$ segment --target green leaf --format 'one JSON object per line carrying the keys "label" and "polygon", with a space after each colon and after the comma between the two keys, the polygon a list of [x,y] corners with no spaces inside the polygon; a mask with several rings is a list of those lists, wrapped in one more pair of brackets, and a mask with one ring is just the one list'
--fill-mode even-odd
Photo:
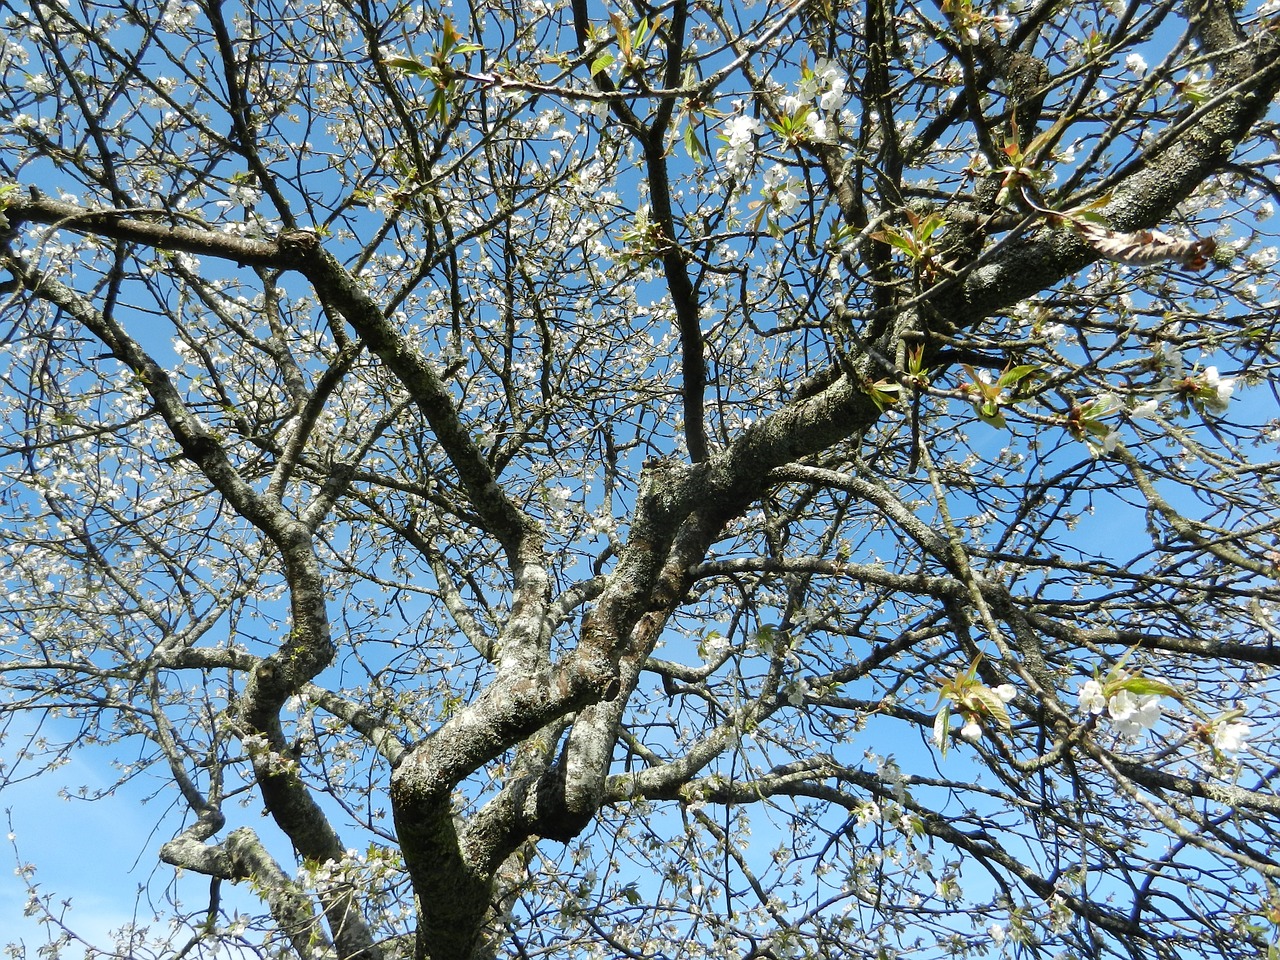
{"label": "green leaf", "polygon": [[937,714],[933,727],[934,742],[938,745],[942,757],[945,758],[949,747],[950,716],[951,710],[949,706],[944,706]]}
{"label": "green leaf", "polygon": [[876,404],[879,409],[883,410],[888,406],[896,404],[900,398],[901,385],[888,379],[884,379],[874,383],[868,383],[864,385],[864,391]]}
{"label": "green leaf", "polygon": [[917,239],[922,244],[928,241],[935,233],[946,225],[946,219],[935,213],[926,217],[923,222],[919,225],[915,231]]}
{"label": "green leaf", "polygon": [[697,128],[692,121],[685,125],[683,137],[683,141],[686,152],[691,160],[697,161],[703,158],[704,153],[701,142],[697,135]]}
{"label": "green leaf", "polygon": [[438,118],[443,119],[447,113],[447,97],[444,90],[440,89],[433,96],[429,102],[426,110],[426,114],[429,119],[433,119]]}
{"label": "green leaf", "polygon": [[590,66],[590,75],[594,77],[612,65],[616,59],[612,54],[606,51],[599,54],[592,62]]}
{"label": "green leaf", "polygon": [[1005,702],[993,691],[984,685],[974,684],[967,692],[969,697],[981,706],[984,713],[992,718],[1003,728],[1007,730],[1011,728],[1011,722]]}
{"label": "green leaf", "polygon": [[384,62],[387,66],[420,76],[426,76],[429,72],[429,68],[420,62],[409,58],[396,56],[386,59]]}
{"label": "green leaf", "polygon": [[609,18],[614,27],[620,52],[624,61],[630,61],[633,54],[632,37],[629,26],[625,19],[618,12],[610,12]]}
{"label": "green leaf", "polygon": [[[638,47],[642,45],[651,31],[650,25],[647,18],[641,18],[637,24],[636,28],[632,41],[634,47]],[[661,18],[653,24],[656,28],[661,22]]]}
{"label": "green leaf", "polygon": [[981,407],[975,406],[976,412],[980,420],[987,424],[1000,429],[1007,429],[1007,422],[997,407],[993,407],[993,412],[988,412]]}
{"label": "green leaf", "polygon": [[1109,683],[1108,688],[1115,691],[1126,690],[1137,695],[1150,695],[1167,696],[1181,701],[1182,695],[1176,688],[1165,682],[1138,676],[1133,676],[1116,683],[1113,688]]}
{"label": "green leaf", "polygon": [[919,248],[913,239],[902,234],[891,228],[870,233],[870,238],[887,244],[901,250],[912,260],[918,259],[920,254]]}
{"label": "green leaf", "polygon": [[1015,384],[1039,371],[1039,367],[1032,365],[1019,365],[1002,373],[997,382],[997,386],[1004,387]]}

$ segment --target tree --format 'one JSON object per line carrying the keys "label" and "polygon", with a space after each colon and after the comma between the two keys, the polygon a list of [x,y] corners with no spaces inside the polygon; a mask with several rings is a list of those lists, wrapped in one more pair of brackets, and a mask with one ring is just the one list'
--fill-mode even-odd
{"label": "tree", "polygon": [[1274,283],[1280,41],[1274,2],[781,2],[450,3],[2,0],[3,405],[4,678],[9,780],[54,770],[78,747],[118,762],[116,787],[158,776],[178,811],[161,818],[160,862],[210,881],[210,900],[189,901],[157,873],[157,922],[121,930],[118,955],[241,953],[351,958],[813,956],[1274,957],[1280,916],[1277,688],[1276,300]]}

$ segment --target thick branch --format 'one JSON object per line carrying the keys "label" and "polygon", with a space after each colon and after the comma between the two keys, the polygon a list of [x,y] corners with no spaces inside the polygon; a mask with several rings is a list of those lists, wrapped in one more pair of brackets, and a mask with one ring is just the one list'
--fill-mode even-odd
{"label": "thick branch", "polygon": [[[1179,135],[1149,149],[1130,166],[1103,212],[1112,228],[1125,232],[1156,226],[1213,173],[1223,168],[1280,91],[1280,34],[1273,30],[1259,35],[1233,55],[1224,57],[1215,87],[1222,101]],[[1097,259],[1096,252],[1068,230],[1043,229],[1039,234],[1009,247],[993,261],[975,270],[964,284],[962,298],[953,314],[967,325],[1040,292]],[[1217,17],[1227,15],[1222,4]],[[1219,26],[1217,35],[1230,34]]]}
{"label": "thick branch", "polygon": [[265,899],[273,917],[302,960],[334,960],[336,954],[313,912],[310,898],[276,863],[250,828],[244,827],[234,831],[220,844],[209,846],[201,842],[201,837],[185,834],[163,845],[160,852],[160,860],[175,867],[226,880],[251,882]]}
{"label": "thick branch", "polygon": [[276,242],[248,239],[219,231],[202,223],[195,227],[173,225],[174,215],[164,211],[138,208],[116,209],[106,208],[90,209],[42,197],[34,197],[9,203],[2,212],[15,229],[20,223],[40,223],[86,235],[104,237],[140,244],[149,248],[186,252],[194,255],[215,257],[244,265],[259,267],[284,267],[286,262]]}

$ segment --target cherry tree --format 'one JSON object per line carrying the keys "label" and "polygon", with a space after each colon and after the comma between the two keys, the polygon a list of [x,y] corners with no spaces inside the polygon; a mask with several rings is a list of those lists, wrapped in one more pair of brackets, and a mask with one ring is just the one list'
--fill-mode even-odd
{"label": "cherry tree", "polygon": [[[76,790],[60,773],[73,753],[114,772],[106,794],[162,783],[149,857],[152,909],[89,950],[117,956],[480,957],[1254,957],[1280,953],[1280,803],[1275,796],[1280,542],[1274,205],[1280,197],[1280,20],[1274,0],[941,0],[386,2],[363,0],[0,0],[0,294],[3,779]],[[53,955],[78,944],[75,921],[21,864]]]}

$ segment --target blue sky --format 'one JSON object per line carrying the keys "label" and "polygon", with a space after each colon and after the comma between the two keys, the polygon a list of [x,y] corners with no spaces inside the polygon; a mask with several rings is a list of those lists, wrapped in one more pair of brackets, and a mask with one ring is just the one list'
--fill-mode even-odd
{"label": "blue sky", "polygon": [[[107,933],[132,918],[138,890],[157,867],[156,850],[166,836],[156,832],[155,811],[164,799],[143,807],[143,790],[130,786],[116,795],[91,802],[55,796],[55,786],[60,783],[99,789],[106,786],[107,759],[100,750],[74,752],[69,763],[54,775],[5,786],[0,793],[0,805],[6,816],[5,870],[0,871],[0,916],[6,917],[2,941],[22,939],[34,958],[34,947],[46,941],[46,933],[35,917],[24,917],[28,889],[16,872],[20,863],[36,866],[31,878],[41,892],[52,892],[55,913],[64,901],[69,902],[68,924],[92,942],[108,942]],[[12,724],[2,754],[9,754],[22,740]]]}

